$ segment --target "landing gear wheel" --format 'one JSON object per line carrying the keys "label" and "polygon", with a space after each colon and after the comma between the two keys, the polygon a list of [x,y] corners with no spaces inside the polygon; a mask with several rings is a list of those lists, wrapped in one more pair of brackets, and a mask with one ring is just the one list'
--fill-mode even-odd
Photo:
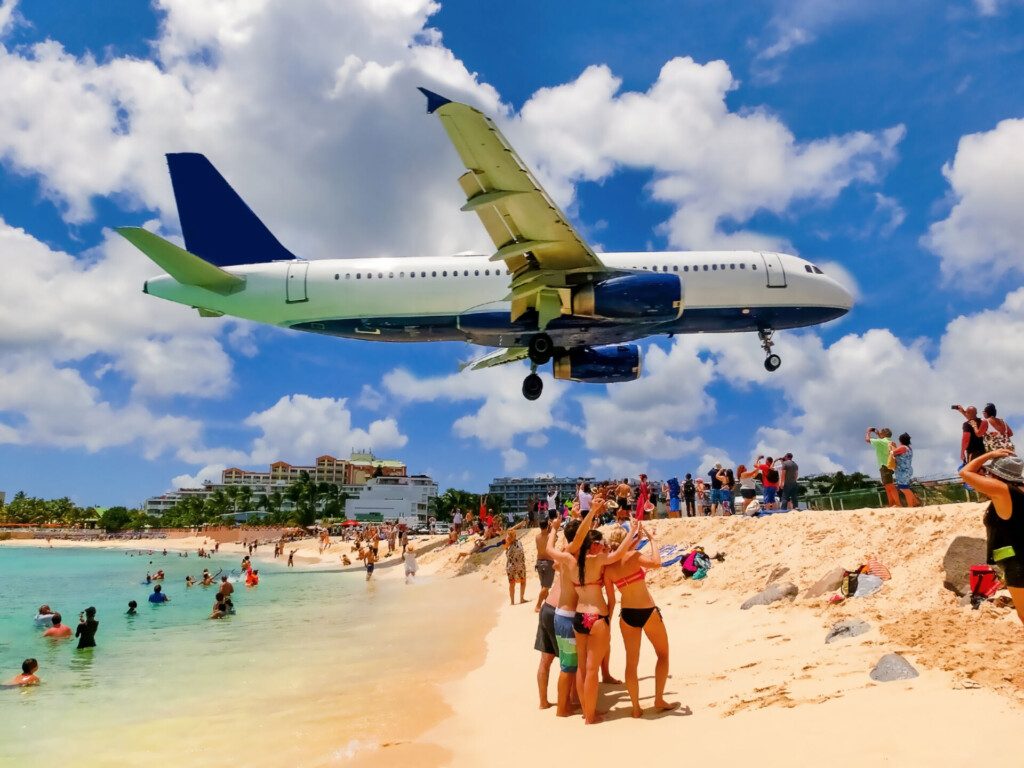
{"label": "landing gear wheel", "polygon": [[776,371],[781,365],[781,359],[779,355],[775,354],[771,354],[765,359],[764,364],[767,371],[772,372]]}
{"label": "landing gear wheel", "polygon": [[523,396],[530,401],[535,401],[541,396],[543,389],[543,380],[535,373],[531,373],[523,380],[522,390]]}
{"label": "landing gear wheel", "polygon": [[541,333],[531,338],[528,347],[528,355],[531,362],[539,366],[545,364],[550,361],[553,355],[554,345],[551,338],[545,333]]}

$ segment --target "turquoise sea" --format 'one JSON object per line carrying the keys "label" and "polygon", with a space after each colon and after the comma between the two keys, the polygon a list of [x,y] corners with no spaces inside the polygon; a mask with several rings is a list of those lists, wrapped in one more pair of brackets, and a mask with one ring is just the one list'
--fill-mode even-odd
{"label": "turquoise sea", "polygon": [[[217,587],[185,587],[184,576],[239,568],[238,558],[179,558],[175,553],[129,556],[118,550],[0,548],[0,675],[5,682],[19,672],[23,658],[36,657],[43,684],[35,688],[0,690],[0,766],[29,766],[69,760],[76,765],[151,765],[173,760],[175,765],[334,765],[375,744],[407,724],[412,699],[450,653],[450,631],[458,631],[462,615],[446,600],[435,606],[429,584],[406,586],[400,578],[366,583],[361,574],[323,573],[260,564],[261,585],[251,590],[237,583],[234,598],[238,614],[225,620],[208,620]],[[44,639],[32,619],[43,602],[60,612],[73,628],[82,609],[95,605],[100,623],[96,649],[77,651],[77,641]],[[144,576],[163,567],[169,604],[151,605]],[[130,598],[139,602],[138,616],[124,615]]]}

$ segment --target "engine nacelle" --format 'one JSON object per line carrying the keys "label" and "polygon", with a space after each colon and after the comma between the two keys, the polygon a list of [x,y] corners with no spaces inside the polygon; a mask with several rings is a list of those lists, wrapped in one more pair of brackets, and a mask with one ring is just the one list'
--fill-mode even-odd
{"label": "engine nacelle", "polygon": [[587,347],[573,349],[556,356],[553,365],[554,378],[589,383],[616,383],[637,380],[641,373],[641,357],[639,348],[634,345],[620,345],[591,348]]}
{"label": "engine nacelle", "polygon": [[573,314],[577,316],[621,320],[671,321],[679,318],[683,310],[683,281],[677,273],[637,273],[608,278],[597,282],[581,286],[573,296]]}

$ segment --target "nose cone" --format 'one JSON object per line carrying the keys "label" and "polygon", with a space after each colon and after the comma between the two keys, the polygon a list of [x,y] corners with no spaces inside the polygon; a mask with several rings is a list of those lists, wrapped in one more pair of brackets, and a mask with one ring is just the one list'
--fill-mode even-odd
{"label": "nose cone", "polygon": [[840,283],[833,278],[828,278],[830,285],[830,292],[835,306],[842,309],[845,315],[853,306],[855,301],[853,293]]}

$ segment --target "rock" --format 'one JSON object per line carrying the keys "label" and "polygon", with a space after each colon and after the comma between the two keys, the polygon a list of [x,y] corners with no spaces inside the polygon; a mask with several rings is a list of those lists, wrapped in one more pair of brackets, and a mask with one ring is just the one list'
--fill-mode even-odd
{"label": "rock", "polygon": [[987,551],[985,539],[958,535],[950,544],[944,556],[943,565],[945,572],[944,587],[961,597],[970,593],[969,578],[969,570],[972,565],[985,564],[987,557]]}
{"label": "rock", "polygon": [[746,610],[756,605],[767,605],[785,599],[792,599],[796,597],[799,592],[798,588],[792,583],[776,583],[771,585],[761,592],[753,596],[744,602],[741,606],[741,610]]}
{"label": "rock", "polygon": [[861,574],[858,579],[856,590],[852,596],[859,598],[871,596],[881,590],[883,583],[881,578],[868,574]]}
{"label": "rock", "polygon": [[777,581],[791,570],[787,567],[781,566],[776,566],[772,571],[767,580],[766,585],[767,586]]}
{"label": "rock", "polygon": [[845,569],[841,567],[837,567],[828,573],[808,589],[804,592],[803,598],[812,598],[821,596],[838,590],[842,582]]}
{"label": "rock", "polygon": [[912,679],[920,676],[917,671],[902,655],[891,653],[882,657],[871,672],[870,676],[872,680],[883,682]]}
{"label": "rock", "polygon": [[871,626],[868,622],[858,619],[850,619],[835,624],[826,636],[825,643],[829,644],[839,640],[855,637],[864,634],[870,630]]}

